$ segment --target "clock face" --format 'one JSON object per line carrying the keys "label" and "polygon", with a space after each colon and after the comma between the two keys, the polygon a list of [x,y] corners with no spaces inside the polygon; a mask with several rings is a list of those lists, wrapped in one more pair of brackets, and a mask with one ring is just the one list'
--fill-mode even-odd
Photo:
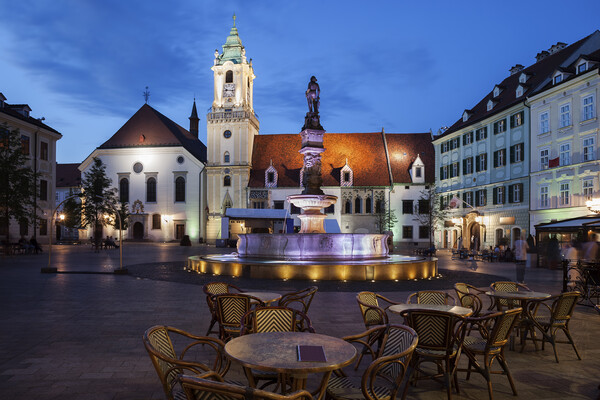
{"label": "clock face", "polygon": [[235,84],[231,83],[227,83],[225,84],[224,85],[224,97],[233,97],[235,94]]}

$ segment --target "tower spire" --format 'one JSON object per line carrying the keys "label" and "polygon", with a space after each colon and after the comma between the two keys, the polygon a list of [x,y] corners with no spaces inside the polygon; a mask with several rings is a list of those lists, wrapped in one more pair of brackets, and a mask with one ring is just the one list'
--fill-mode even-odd
{"label": "tower spire", "polygon": [[199,134],[199,118],[197,113],[196,102],[195,104],[195,99],[194,97],[193,108],[192,106],[191,116],[189,117],[190,123],[190,133],[197,138],[198,138]]}

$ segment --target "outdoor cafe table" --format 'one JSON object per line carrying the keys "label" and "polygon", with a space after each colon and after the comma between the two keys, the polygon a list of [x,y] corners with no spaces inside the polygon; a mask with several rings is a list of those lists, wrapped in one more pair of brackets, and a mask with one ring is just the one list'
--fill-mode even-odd
{"label": "outdoor cafe table", "polygon": [[266,292],[257,292],[245,291],[240,293],[241,294],[251,296],[259,299],[265,303],[265,304],[269,304],[278,301],[282,296],[282,295],[278,293]]}
{"label": "outdoor cafe table", "polygon": [[449,305],[423,304],[397,304],[389,307],[388,310],[395,314],[400,314],[405,311],[410,310],[428,310],[448,312],[461,316],[468,316],[472,314],[472,310],[469,308],[459,306]]}
{"label": "outdoor cafe table", "polygon": [[[291,391],[305,389],[308,374],[317,373],[324,373],[319,388],[314,394],[316,399],[323,399],[325,394],[328,381],[332,371],[347,366],[353,362],[357,353],[356,348],[351,344],[339,338],[306,332],[267,332],[242,335],[229,341],[225,346],[225,353],[232,360],[240,363],[244,368],[245,373],[249,381],[250,386],[256,387],[251,370],[255,369],[260,371],[273,372],[291,377],[292,386]],[[326,357],[326,362],[310,362],[298,360],[298,345],[322,346]]]}
{"label": "outdoor cafe table", "polygon": [[[516,301],[519,301],[521,308],[522,306],[521,319],[519,324],[519,328],[521,331],[521,342],[522,346],[521,351],[522,351],[526,342],[526,337],[528,332],[531,328],[533,319],[530,308],[528,304],[535,301],[542,301],[552,296],[548,293],[522,290],[524,291],[487,291],[485,294],[496,300],[500,299],[504,299]],[[534,345],[537,351],[537,342],[534,341]],[[511,342],[511,348],[513,347]]]}

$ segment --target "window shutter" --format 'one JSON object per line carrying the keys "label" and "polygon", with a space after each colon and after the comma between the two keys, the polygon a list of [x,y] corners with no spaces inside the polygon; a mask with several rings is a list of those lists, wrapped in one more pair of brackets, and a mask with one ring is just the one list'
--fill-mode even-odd
{"label": "window shutter", "polygon": [[482,206],[488,205],[487,204],[487,190],[484,189],[483,192],[483,202]]}
{"label": "window shutter", "polygon": [[476,159],[476,172],[479,172],[480,170],[480,162],[481,156],[479,155],[477,155],[475,159]]}
{"label": "window shutter", "polygon": [[460,176],[460,170],[461,172],[460,163],[458,162],[456,163],[457,169],[456,167],[457,172],[457,176]]}
{"label": "window shutter", "polygon": [[456,148],[460,148],[460,138],[456,138]]}
{"label": "window shutter", "polygon": [[508,203],[513,203],[513,189],[514,185],[509,185],[508,188]]}
{"label": "window shutter", "polygon": [[501,204],[504,204],[505,202],[506,194],[506,190],[504,186],[502,186],[503,189],[501,198],[500,201],[501,199]]}
{"label": "window shutter", "polygon": [[524,194],[523,187],[523,183],[518,183],[520,184],[517,184],[520,190],[520,201],[518,202],[523,202],[524,200]]}
{"label": "window shutter", "polygon": [[494,158],[493,163],[494,167],[498,167],[498,151],[495,151],[494,154]]}
{"label": "window shutter", "polygon": [[515,146],[511,146],[510,149],[510,162],[513,163],[515,162]]}
{"label": "window shutter", "polygon": [[466,145],[466,135],[463,135],[462,142],[463,140],[463,145]]}
{"label": "window shutter", "polygon": [[440,167],[440,180],[443,180],[443,167]]}
{"label": "window shutter", "polygon": [[463,165],[463,174],[465,173],[467,168],[466,167],[466,161],[468,160],[464,159],[462,163]]}
{"label": "window shutter", "polygon": [[494,205],[498,204],[497,200],[498,188],[494,187],[496,188],[493,188],[493,203]]}

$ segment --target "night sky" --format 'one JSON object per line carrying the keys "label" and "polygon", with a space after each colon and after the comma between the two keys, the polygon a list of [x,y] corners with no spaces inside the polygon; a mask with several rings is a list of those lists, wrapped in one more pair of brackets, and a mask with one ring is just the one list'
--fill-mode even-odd
{"label": "night sky", "polygon": [[194,1],[82,0],[24,1],[0,0],[0,89],[9,104],[29,103],[34,117],[45,117],[45,122],[64,135],[57,145],[57,162],[82,162],[95,148],[111,137],[144,102],[143,91],[149,85],[150,105],[187,129],[194,96],[199,110],[201,140],[206,144],[206,111],[212,103],[214,49],[221,49],[232,25],[232,14],[236,12],[238,30],[248,58],[252,58],[255,74],[255,110],[259,117],[261,134],[300,132],[307,107],[304,92],[311,75],[317,76],[321,89],[321,123],[328,132],[374,132],[383,128],[390,133],[437,131],[459,119],[464,109],[472,107],[509,74],[508,69],[515,64],[532,65],[535,55],[559,41],[571,44],[600,28],[600,1],[458,1],[409,2],[405,1]]}

